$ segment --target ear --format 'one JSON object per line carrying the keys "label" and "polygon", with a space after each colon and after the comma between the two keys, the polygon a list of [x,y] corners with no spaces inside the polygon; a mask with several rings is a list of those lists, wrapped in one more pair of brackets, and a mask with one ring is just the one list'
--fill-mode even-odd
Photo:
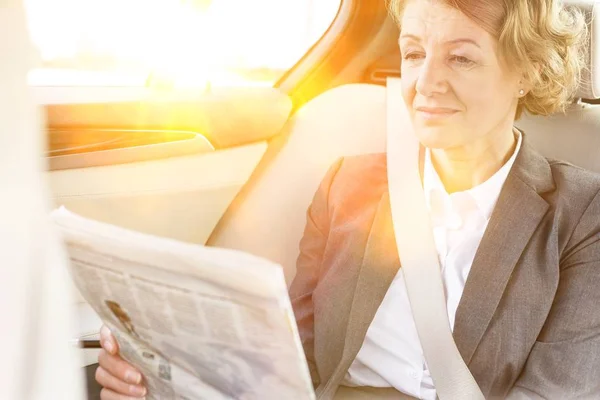
{"label": "ear", "polygon": [[527,82],[521,81],[520,81],[518,86],[518,90],[517,97],[520,98],[525,97],[530,91],[532,86]]}
{"label": "ear", "polygon": [[537,62],[533,64],[534,68],[533,69],[533,73],[530,72],[529,74],[525,71],[520,72],[520,78],[518,86],[519,97],[523,97],[530,92],[534,85],[534,81],[538,81],[541,69],[541,65]]}

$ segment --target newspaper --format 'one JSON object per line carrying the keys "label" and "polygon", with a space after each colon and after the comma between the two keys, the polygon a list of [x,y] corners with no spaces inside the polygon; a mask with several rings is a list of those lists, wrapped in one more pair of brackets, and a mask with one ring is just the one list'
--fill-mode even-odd
{"label": "newspaper", "polygon": [[279,265],[243,252],[195,245],[143,234],[86,219],[61,208],[53,212],[52,217],[65,240],[71,261],[71,272],[77,288],[117,338],[122,357],[139,368],[144,377],[149,399],[238,399],[243,400],[288,399],[299,400],[315,398],[309,373],[289,299],[282,269]]}

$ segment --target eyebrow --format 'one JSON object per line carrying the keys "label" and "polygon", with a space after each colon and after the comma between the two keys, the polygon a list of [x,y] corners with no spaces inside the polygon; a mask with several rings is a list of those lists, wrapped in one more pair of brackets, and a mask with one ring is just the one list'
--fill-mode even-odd
{"label": "eyebrow", "polygon": [[[459,38],[451,40],[445,42],[446,44],[450,44],[469,43],[475,45],[476,47],[481,48],[481,47],[475,40],[467,38]],[[412,39],[418,42],[422,41],[420,40],[422,39],[417,36],[412,34],[402,34],[399,39],[399,41],[403,39]]]}

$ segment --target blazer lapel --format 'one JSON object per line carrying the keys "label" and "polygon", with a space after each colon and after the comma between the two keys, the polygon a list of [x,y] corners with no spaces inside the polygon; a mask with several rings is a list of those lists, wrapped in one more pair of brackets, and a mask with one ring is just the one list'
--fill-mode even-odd
{"label": "blazer lapel", "polygon": [[367,241],[361,265],[356,280],[356,288],[348,288],[354,292],[350,307],[348,321],[341,359],[328,380],[317,391],[318,399],[327,399],[332,398],[339,384],[361,348],[368,329],[394,278],[400,267],[391,220],[389,197],[387,190],[380,200]]}
{"label": "blazer lapel", "polygon": [[491,320],[510,278],[511,274],[530,239],[549,207],[548,203],[539,194],[555,189],[549,164],[545,158],[533,150],[523,138],[522,147],[504,185],[474,259],[457,312],[453,334],[458,348],[465,362],[469,363]]}
{"label": "blazer lapel", "polygon": [[358,278],[350,313],[344,351],[344,357],[353,360],[361,347],[368,329],[380,305],[400,267],[399,259],[395,245],[395,241],[391,219],[389,196],[386,192],[381,199],[366,246],[362,266]]}
{"label": "blazer lapel", "polygon": [[[387,189],[382,196],[370,231],[365,250],[362,264],[357,281],[354,298],[351,306],[347,332],[342,360],[349,364],[344,370],[348,368],[362,346],[367,331],[393,280],[400,268],[400,262],[397,249],[392,219],[389,193]],[[425,148],[421,146],[419,153],[419,169],[422,177],[423,173]]]}
{"label": "blazer lapel", "polygon": [[[369,234],[365,248],[363,257],[354,288],[347,288],[354,291],[348,315],[345,340],[343,346],[342,356],[327,381],[322,384],[317,390],[318,400],[331,398],[361,348],[368,329],[392,282],[401,267],[397,250],[391,215],[389,192],[386,190],[380,199]],[[423,176],[425,147],[420,147],[419,170]]]}

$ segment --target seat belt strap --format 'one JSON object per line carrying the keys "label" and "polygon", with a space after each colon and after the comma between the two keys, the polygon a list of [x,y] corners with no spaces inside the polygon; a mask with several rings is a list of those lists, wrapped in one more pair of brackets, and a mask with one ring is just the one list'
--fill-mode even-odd
{"label": "seat belt strap", "polygon": [[485,400],[484,396],[460,354],[453,338],[448,316],[439,260],[434,240],[431,219],[427,209],[419,171],[419,143],[414,133],[409,113],[402,97],[401,82],[400,78],[388,78],[387,85],[387,173],[392,216],[397,246],[410,304],[426,362],[430,371],[439,399],[444,400]]}

